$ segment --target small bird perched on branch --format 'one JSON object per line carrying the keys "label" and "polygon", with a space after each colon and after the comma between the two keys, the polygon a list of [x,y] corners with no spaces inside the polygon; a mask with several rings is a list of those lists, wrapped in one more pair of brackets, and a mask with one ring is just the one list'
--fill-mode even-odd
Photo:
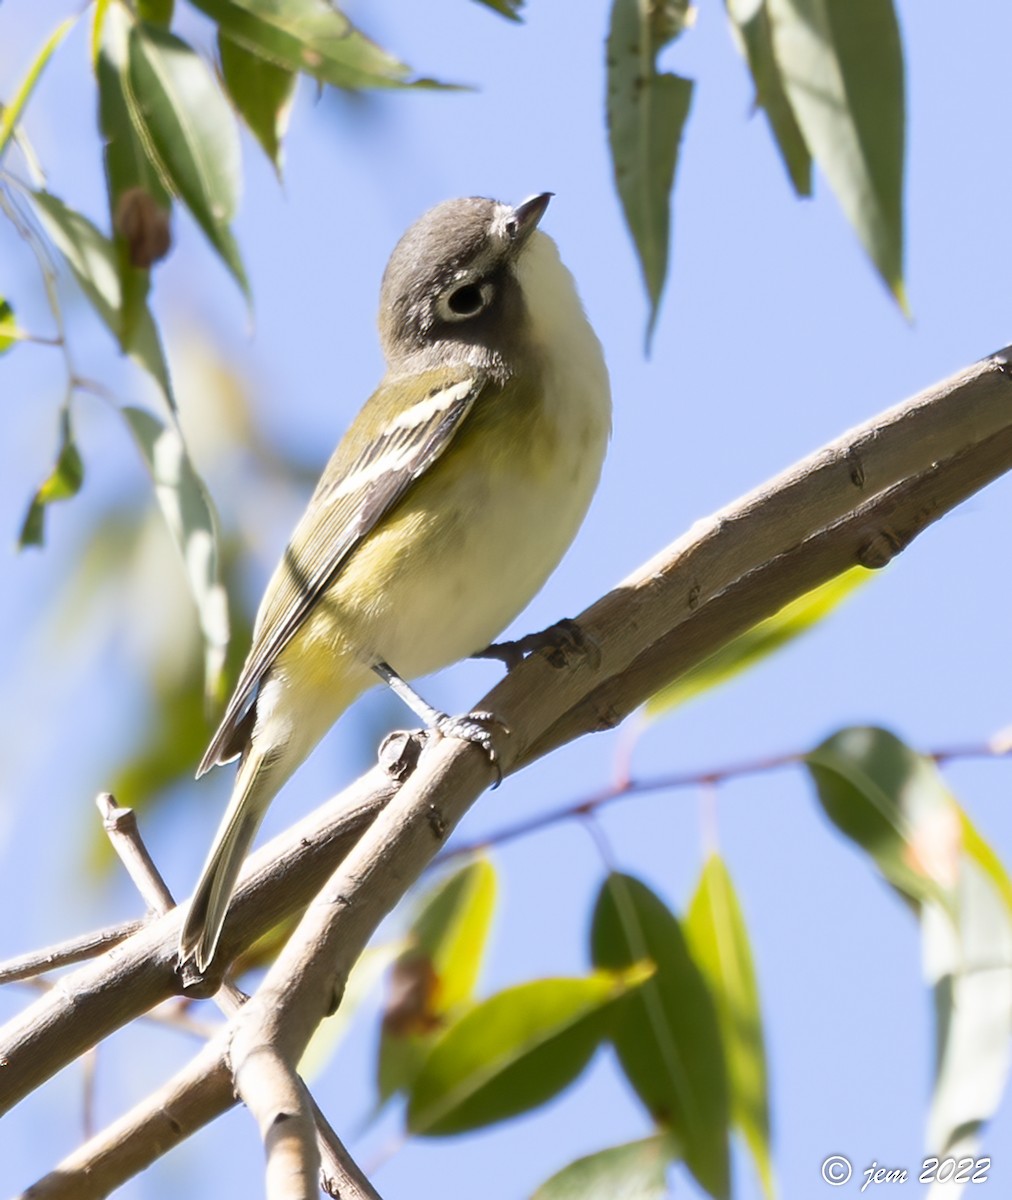
{"label": "small bird perched on branch", "polygon": [[449,717],[428,706],[404,683],[480,651],[519,614],[553,571],[581,525],[598,482],[610,428],[610,389],[602,351],[552,239],[537,228],[552,195],[545,192],[515,206],[480,198],[453,199],[429,211],[402,236],[387,265],[381,288],[380,332],[388,372],[335,449],[261,601],[249,653],[231,700],[197,772],[239,758],[234,791],[191,900],[180,937],[179,958],[204,971],[213,959],[239,869],[271,799],[351,702],[382,678],[437,732],[477,742],[492,754],[489,732],[475,716]]}

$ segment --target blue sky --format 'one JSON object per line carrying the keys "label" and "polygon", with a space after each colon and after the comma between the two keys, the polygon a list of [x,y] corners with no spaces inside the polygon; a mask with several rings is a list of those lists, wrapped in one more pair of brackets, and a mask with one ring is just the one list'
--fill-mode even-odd
{"label": "blue sky", "polygon": [[[521,633],[578,611],[684,529],[834,436],[1012,339],[1007,272],[1012,165],[1007,155],[1009,8],[899,3],[908,67],[907,278],[913,321],[905,321],[881,286],[820,177],[814,202],[794,201],[718,5],[703,5],[697,28],[665,55],[664,66],[699,80],[675,190],[671,273],[649,361],[643,355],[646,302],[611,180],[603,122],[605,6],[530,4],[527,25],[513,26],[465,0],[434,0],[426,5],[358,4],[347,10],[375,37],[423,73],[477,85],[475,93],[343,98],[300,86],[281,188],[252,141],[244,141],[245,191],[236,229],[256,298],[252,331],[239,294],[188,218],[176,217],[177,249],[159,273],[154,302],[178,365],[184,426],[217,467],[215,497],[227,526],[259,523],[248,587],[254,603],[309,489],[264,492],[244,458],[221,453],[200,388],[201,346],[211,341],[235,366],[266,436],[316,469],[383,371],[374,325],[380,272],[397,237],[431,203],[476,192],[514,201],[546,188],[557,193],[542,226],[558,240],[605,347],[615,394],[615,433],[600,492],[571,554],[513,629]],[[736,880],[754,943],[770,1051],[776,1168],[786,1196],[820,1194],[819,1165],[828,1153],[913,1170],[923,1156],[934,1030],[915,923],[859,854],[830,830],[799,771],[785,771],[724,786],[716,797],[719,843]],[[980,741],[1009,723],[1009,480],[1001,481],[932,528],[824,627],[751,674],[655,726],[636,748],[637,772],[691,770],[809,746],[848,723],[886,724],[918,748]],[[8,912],[3,957],[138,910],[126,883],[100,883],[79,870],[80,847],[96,821],[90,801],[137,730],[137,649],[159,633],[156,601],[146,623],[121,618],[112,597],[93,634],[57,647],[42,621],[94,517],[109,503],[149,504],[142,471],[118,422],[100,402],[85,400],[76,409],[89,478],[80,499],[50,514],[46,552],[6,556],[0,602],[9,651],[0,658],[5,744],[0,759],[0,901]],[[577,1088],[542,1112],[477,1137],[405,1145],[375,1177],[384,1196],[521,1196],[576,1155],[648,1132],[647,1121],[603,1054]],[[605,868],[586,833],[568,824],[498,851],[503,897],[484,988],[585,969],[588,910]],[[0,525],[11,548],[26,502],[51,459],[62,369],[54,350],[21,346],[1,363]],[[105,220],[83,28],[64,45],[29,113],[28,127],[58,195]],[[701,796],[683,791],[615,805],[602,820],[615,859],[683,909],[702,859]],[[235,1111],[123,1191],[131,1197],[257,1190],[261,1159],[252,1121]],[[574,744],[482,800],[460,833],[469,838],[593,790],[610,776],[622,731]],[[81,1075],[75,1066],[3,1122],[0,1179],[22,1186],[79,1140]],[[276,833],[367,762],[378,723],[399,717],[373,696],[335,730],[274,806],[265,829]],[[228,789],[227,771],[184,790],[146,828],[154,854],[180,896],[194,880]],[[178,1035],[145,1027],[123,1032],[98,1059],[98,1118],[104,1123],[182,1063],[195,1047]],[[354,1131],[369,1108],[376,1021],[369,1012],[316,1091],[339,1130]],[[948,781],[1007,864],[1012,862],[1008,764],[976,761],[948,768]],[[8,97],[27,57],[65,8],[14,0],[0,13],[0,95]],[[30,328],[47,329],[46,310],[27,255],[6,228],[0,231],[1,284]],[[144,386],[114,360],[102,332],[82,315],[71,336],[88,372],[141,399]],[[467,708],[497,677],[491,664],[464,663],[428,683],[425,695],[449,711]],[[986,1139],[999,1192],[1012,1177],[997,1151],[1012,1142],[1012,1104],[1006,1099]],[[736,1156],[736,1197],[760,1194],[747,1158]],[[393,1119],[360,1142],[366,1163],[396,1132]],[[0,1016],[17,1010],[25,992],[0,993]],[[177,586],[167,575],[148,582],[148,597]],[[206,26],[187,15],[180,28],[206,39]],[[697,1194],[679,1174],[678,1195]]]}

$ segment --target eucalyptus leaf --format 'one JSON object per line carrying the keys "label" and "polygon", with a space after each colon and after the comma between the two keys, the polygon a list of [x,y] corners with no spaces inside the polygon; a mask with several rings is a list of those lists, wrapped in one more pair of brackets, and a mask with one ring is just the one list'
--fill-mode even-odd
{"label": "eucalyptus leaf", "polygon": [[22,336],[16,320],[13,308],[5,298],[0,297],[0,355],[6,353]]}
{"label": "eucalyptus leaf", "polygon": [[702,693],[729,681],[810,630],[832,613],[839,604],[875,574],[862,567],[855,567],[792,601],[777,612],[736,637],[650,698],[643,711],[647,717],[655,719]]}
{"label": "eucalyptus leaf", "polygon": [[679,147],[692,98],[693,82],[676,75],[657,72],[656,57],[678,26],[657,19],[657,13],[669,11],[671,5],[647,6],[636,0],[614,0],[607,46],[607,122],[614,175],[627,226],[633,238],[650,301],[648,341],[654,327],[667,273],[670,229],[670,198],[675,176]]}
{"label": "eucalyptus leaf", "polygon": [[477,0],[477,2],[492,10],[508,19],[518,22],[522,21],[521,11],[525,0]]}
{"label": "eucalyptus leaf", "polygon": [[99,123],[104,142],[104,165],[121,295],[119,337],[121,344],[131,345],[146,307],[150,271],[133,263],[128,237],[117,217],[131,197],[140,194],[147,196],[152,204],[167,214],[171,206],[171,197],[146,152],[130,114],[129,87],[127,76],[130,32],[135,20],[125,6],[114,3],[102,23],[96,61],[99,104]]}
{"label": "eucalyptus leaf", "polygon": [[496,877],[492,863],[480,858],[445,877],[423,896],[407,933],[406,944],[394,965],[390,1000],[385,1011],[378,1056],[377,1081],[380,1103],[395,1093],[410,1088],[429,1050],[447,1025],[473,1000],[495,907]]}
{"label": "eucalyptus leaf", "polygon": [[870,855],[885,878],[916,904],[931,900],[954,912],[954,887],[958,877],[961,836],[959,810],[934,764],[923,758],[888,731],[872,727],[854,727],[837,732],[804,757],[824,811],[836,827]]}
{"label": "eucalyptus leaf", "polygon": [[220,32],[249,51],[290,70],[303,72],[322,82],[349,89],[394,88],[417,86],[440,86],[432,81],[412,78],[410,68],[362,34],[346,15],[324,0],[194,0],[194,4],[218,24]]}
{"label": "eucalyptus leaf", "polygon": [[677,1142],[669,1135],[659,1134],[652,1137],[601,1150],[572,1162],[541,1185],[533,1195],[531,1200],[663,1200],[668,1194],[666,1175],[668,1165],[679,1156]]}
{"label": "eucalyptus leaf", "polygon": [[543,979],[509,988],[479,1004],[448,1029],[429,1053],[410,1091],[407,1114],[409,1132],[429,1136],[453,1134],[483,1127],[530,1110],[561,1092],[582,1072],[609,1029],[617,1002],[645,979],[644,970],[595,973],[583,978]]}
{"label": "eucalyptus leaf", "polygon": [[30,546],[43,546],[45,538],[45,517],[48,506],[53,503],[71,498],[79,492],[84,480],[84,465],[73,437],[69,408],[65,404],[60,413],[60,438],[56,461],[52,470],[31,500],[23,522],[18,541],[19,548]]}
{"label": "eucalyptus leaf", "polygon": [[230,225],[237,209],[241,180],[240,146],[233,114],[215,79],[201,58],[182,40],[158,26],[139,22],[130,27],[128,46],[129,111],[142,144],[155,165],[166,188],[183,201],[249,300],[249,286]]}
{"label": "eucalyptus leaf", "polygon": [[732,1121],[742,1134],[754,1160],[765,1196],[772,1200],[776,1190],[773,1175],[766,1056],[758,988],[747,927],[728,869],[721,857],[712,853],[706,862],[685,921],[685,932],[694,957],[708,982],[716,1003],[727,1062]]}
{"label": "eucalyptus leaf", "polygon": [[14,134],[29,99],[44,70],[56,49],[76,22],[76,15],[63,20],[50,35],[30,65],[24,78],[10,103],[0,107],[0,160]]}
{"label": "eucalyptus leaf", "polygon": [[767,0],[725,0],[728,14],[747,61],[756,91],[756,102],[765,112],[772,133],[796,193],[807,198],[811,193],[811,155],[786,93],[780,67],[774,53],[770,18]]}
{"label": "eucalyptus leaf", "polygon": [[155,380],[169,409],[174,412],[175,404],[167,367],[155,324],[146,305],[139,313],[129,342],[124,344],[120,337],[122,330],[122,299],[117,254],[114,246],[86,217],[65,205],[61,200],[47,192],[30,192],[30,199],[41,226],[68,264],[76,280],[98,315],[120,343],[122,349]]}
{"label": "eucalyptus leaf", "polygon": [[651,961],[657,970],[624,1004],[612,1037],[624,1074],[653,1118],[679,1139],[687,1165],[701,1186],[713,1196],[726,1200],[730,1190],[728,1129],[730,1118],[727,1072],[721,1028],[711,990],[691,952],[679,921],[656,894],[632,876],[612,873],[603,884],[594,909],[591,932],[592,961],[600,969],[620,970],[638,962]]}
{"label": "eucalyptus leaf", "polygon": [[901,38],[892,0],[767,0],[772,29],[773,48],[785,91],[804,138],[883,281],[906,312],[903,272],[903,188],[905,141],[904,67]]}
{"label": "eucalyptus leaf", "polygon": [[[937,1062],[926,1139],[930,1152],[940,1158],[972,1156],[982,1147],[982,1129],[998,1107],[1008,1082],[1012,1047],[1012,921],[1004,898],[979,863],[968,857],[963,860],[957,892],[956,919],[933,903],[925,904],[922,915],[922,940],[926,974],[933,987],[937,1027]],[[937,1200],[951,1193],[951,1186],[936,1182],[927,1195]]]}
{"label": "eucalyptus leaf", "polygon": [[280,176],[282,166],[282,140],[287,130],[298,74],[249,50],[226,35],[219,33],[218,44],[223,80],[228,93],[244,121],[261,146]]}
{"label": "eucalyptus leaf", "polygon": [[122,411],[151,474],[157,499],[171,534],[182,557],[187,579],[196,607],[205,645],[205,680],[209,697],[217,694],[229,638],[229,623],[227,598],[219,567],[217,524],[210,499],[192,464],[179,431],[173,424],[165,424],[144,410],[126,406]]}

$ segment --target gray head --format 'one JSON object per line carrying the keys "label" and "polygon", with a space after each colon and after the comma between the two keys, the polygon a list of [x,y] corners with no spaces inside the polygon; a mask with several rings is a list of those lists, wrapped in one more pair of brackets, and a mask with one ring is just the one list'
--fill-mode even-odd
{"label": "gray head", "polygon": [[427,212],[405,233],[392,254],[384,274],[381,291],[380,335],[387,362],[396,367],[417,356],[430,365],[462,359],[493,368],[508,362],[511,350],[523,336],[527,316],[515,267],[548,204],[551,193],[541,193],[515,207],[489,199],[469,198],[446,201]]}

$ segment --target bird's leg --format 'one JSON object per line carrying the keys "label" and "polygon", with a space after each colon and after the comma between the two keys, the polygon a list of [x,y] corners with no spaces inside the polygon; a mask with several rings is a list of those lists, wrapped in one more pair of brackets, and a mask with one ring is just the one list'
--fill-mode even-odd
{"label": "bird's leg", "polygon": [[547,660],[553,667],[561,668],[580,658],[589,658],[593,667],[600,659],[600,650],[595,640],[585,633],[576,621],[566,618],[539,632],[527,635],[514,641],[507,641],[493,644],[471,656],[475,658],[489,658],[501,660],[508,670],[512,670],[529,654],[542,650],[547,650]]}
{"label": "bird's leg", "polygon": [[501,720],[489,713],[479,712],[457,716],[450,716],[432,707],[401,677],[386,662],[378,662],[371,668],[408,707],[423,721],[427,729],[445,737],[453,737],[476,744],[484,751],[499,775],[496,785],[501,781],[501,771],[494,742],[487,725],[494,724],[509,732]]}

